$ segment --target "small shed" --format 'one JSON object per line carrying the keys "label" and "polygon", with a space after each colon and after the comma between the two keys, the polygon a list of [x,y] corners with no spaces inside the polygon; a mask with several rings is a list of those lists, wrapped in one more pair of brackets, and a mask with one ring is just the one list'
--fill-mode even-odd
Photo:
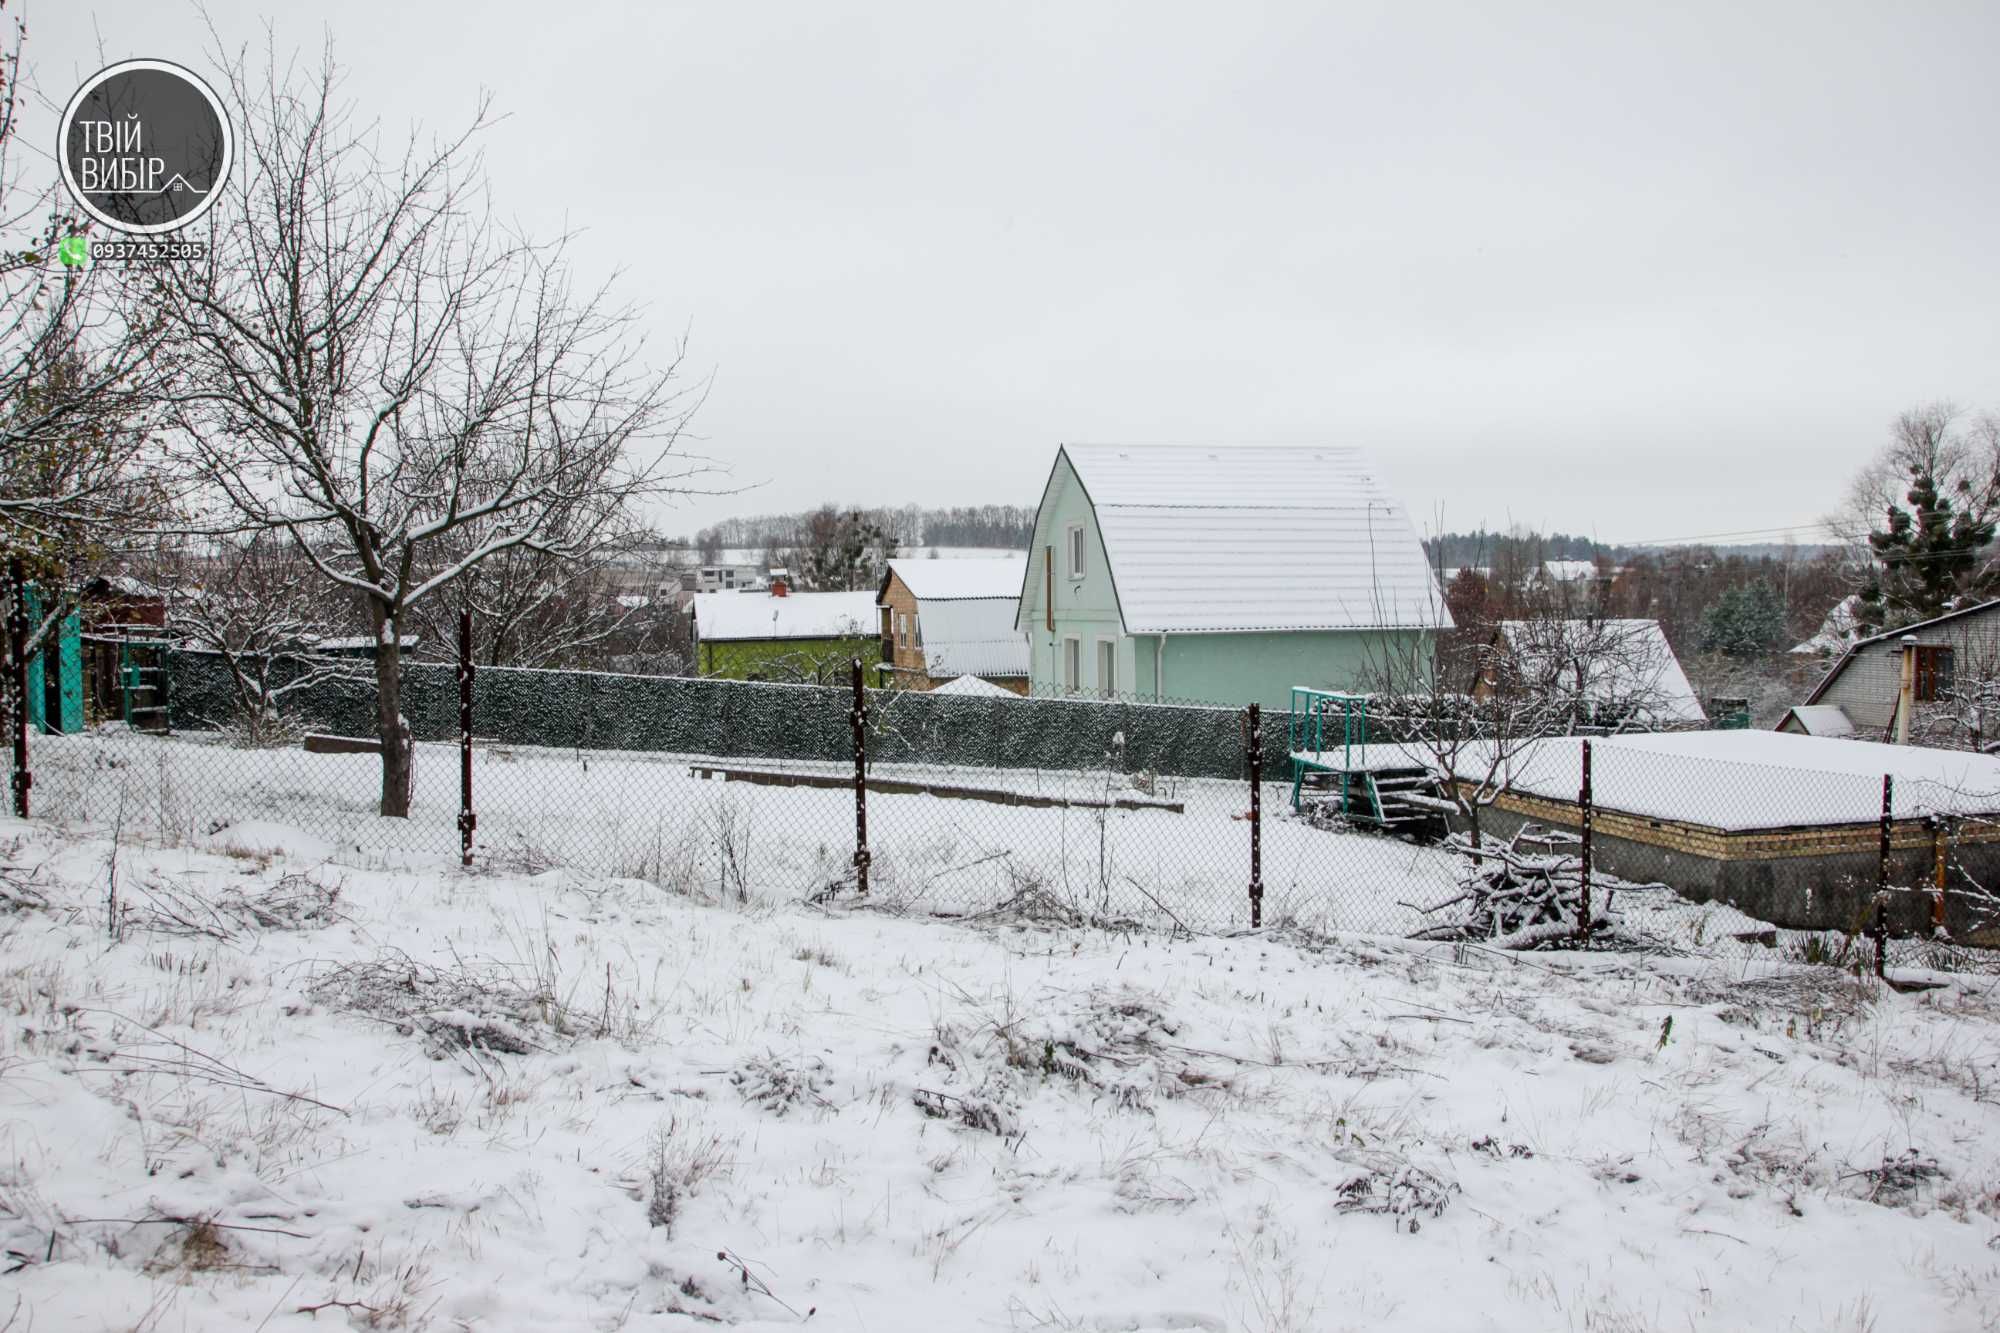
{"label": "small shed", "polygon": [[1789,709],[1775,729],[1783,733],[1832,738],[1849,738],[1855,735],[1855,725],[1840,706],[1830,704],[1810,705],[1802,704]]}
{"label": "small shed", "polygon": [[891,560],[877,597],[883,640],[881,671],[898,685],[929,690],[955,678],[984,678],[1013,693],[1027,694],[1029,682],[1029,650],[1027,636],[1015,626],[1019,595],[1028,562],[1024,555],[989,558]]}
{"label": "small shed", "polygon": [[791,593],[784,582],[776,582],[767,591],[700,593],[691,602],[691,625],[697,669],[701,675],[740,680],[815,683],[846,681],[849,660],[869,657],[879,650],[874,632],[876,594],[869,592]]}

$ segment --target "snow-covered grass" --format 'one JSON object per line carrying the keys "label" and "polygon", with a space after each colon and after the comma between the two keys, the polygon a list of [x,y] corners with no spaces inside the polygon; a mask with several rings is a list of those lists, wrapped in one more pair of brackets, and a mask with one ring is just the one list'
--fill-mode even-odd
{"label": "snow-covered grass", "polygon": [[[1029,902],[1059,917],[1205,932],[1249,926],[1250,845],[1246,783],[1062,770],[945,769],[879,764],[875,776],[1078,801],[1051,809],[935,795],[872,792],[868,804],[872,898],[881,905],[965,916]],[[474,758],[480,864],[533,872],[558,867],[651,880],[675,891],[775,904],[850,893],[855,829],[852,789],[700,780],[693,770],[714,765],[846,777],[841,765],[610,751],[572,751],[481,744]],[[370,869],[438,865],[457,851],[458,753],[454,745],[419,745],[411,819],[378,819],[379,762],[372,756],[308,754],[297,748],[236,749],[212,734],[165,738],[112,731],[36,739],[34,810],[46,818],[111,826],[169,845],[242,851],[291,850]],[[1291,815],[1284,781],[1263,789],[1263,920],[1324,934],[1358,931],[1406,934],[1432,922],[1420,908],[1454,896],[1460,863],[1442,848],[1316,825]],[[1659,940],[1692,945],[1766,927],[1725,904],[1695,904],[1657,888],[1628,897],[1635,926]],[[1100,808],[1115,799],[1177,803],[1181,810]]]}
{"label": "snow-covered grass", "polygon": [[16,1328],[695,1328],[1218,1330],[1425,1329],[1976,1329],[2000,1327],[2000,997],[1969,977],[1906,996],[1834,969],[1593,954],[1515,956],[1374,936],[1331,942],[1284,930],[1230,937],[1075,928],[996,914],[962,924],[867,908],[599,875],[335,861],[327,842],[268,822],[254,839],[114,844],[104,833],[0,820],[0,1249],[8,1255],[0,1325]]}
{"label": "snow-covered grass", "polygon": [[[1057,770],[933,769],[880,764],[875,775],[1089,802],[1171,799],[1184,810],[1014,806],[953,797],[876,793],[868,801],[873,893],[885,903],[960,913],[984,911],[1028,893],[1061,909],[1099,918],[1209,930],[1249,924],[1247,784],[1166,778],[1144,793],[1124,774]],[[851,872],[855,824],[851,789],[699,780],[695,766],[718,765],[843,776],[852,770],[833,764],[481,745],[474,756],[479,855],[487,863],[536,870],[559,865],[650,879],[672,887],[788,901],[822,891]],[[434,864],[458,847],[459,763],[455,745],[419,745],[411,820],[375,818],[380,766],[376,757],[233,748],[211,734],[165,738],[108,730],[36,739],[34,810],[51,819],[118,826],[173,845],[300,849],[368,868]],[[1324,930],[1404,930],[1421,919],[1406,903],[1430,900],[1452,883],[1452,858],[1435,848],[1320,829],[1285,817],[1287,787],[1273,782],[1264,792],[1265,917]]]}

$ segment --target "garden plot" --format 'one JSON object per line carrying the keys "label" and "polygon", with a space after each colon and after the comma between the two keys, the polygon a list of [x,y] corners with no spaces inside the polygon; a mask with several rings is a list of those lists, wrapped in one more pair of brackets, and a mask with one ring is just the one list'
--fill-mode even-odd
{"label": "garden plot", "polygon": [[1515,957],[1380,938],[1321,944],[1282,929],[1226,938],[1074,928],[1014,911],[956,923],[797,901],[576,872],[362,866],[324,857],[325,837],[262,822],[256,846],[122,846],[72,830],[0,819],[0,1248],[8,1274],[0,1315],[18,1328],[691,1328],[1209,1330],[1974,1330],[2000,1324],[2000,1009],[1982,981],[1936,976],[1943,989],[1904,996],[1838,970],[1605,954]]}

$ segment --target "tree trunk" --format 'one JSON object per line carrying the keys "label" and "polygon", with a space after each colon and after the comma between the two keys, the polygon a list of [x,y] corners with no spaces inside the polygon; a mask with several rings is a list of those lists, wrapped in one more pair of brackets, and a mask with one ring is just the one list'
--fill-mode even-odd
{"label": "tree trunk", "polygon": [[413,749],[410,729],[400,709],[400,635],[395,620],[387,616],[378,602],[370,606],[376,630],[375,667],[377,694],[378,732],[381,745],[381,791],[380,812],[383,816],[408,817],[411,798]]}

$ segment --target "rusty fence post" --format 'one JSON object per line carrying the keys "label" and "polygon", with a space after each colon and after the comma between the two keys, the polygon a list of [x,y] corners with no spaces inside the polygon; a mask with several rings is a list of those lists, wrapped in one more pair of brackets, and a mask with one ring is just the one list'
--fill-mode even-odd
{"label": "rusty fence post", "polygon": [[458,657],[457,678],[459,697],[461,808],[457,821],[461,842],[462,866],[471,866],[476,816],[473,805],[473,694],[475,667],[472,639],[472,617],[469,608],[461,611],[458,638]]}
{"label": "rusty fence post", "polygon": [[864,897],[868,894],[870,857],[867,834],[866,772],[866,727],[868,715],[863,664],[859,657],[851,658],[852,709],[850,715],[853,743],[854,783],[856,830],[853,860],[858,893]]}
{"label": "rusty fence post", "polygon": [[1252,702],[1248,707],[1248,753],[1250,792],[1250,877],[1249,885],[1250,923],[1253,929],[1261,927],[1264,888],[1261,873],[1261,831],[1262,729],[1260,704]]}
{"label": "rusty fence post", "polygon": [[25,820],[30,814],[29,792],[32,785],[28,748],[28,705],[26,649],[29,631],[27,622],[26,583],[21,560],[16,556],[9,563],[9,601],[6,620],[8,639],[6,690],[8,697],[12,760],[11,785],[14,813]]}
{"label": "rusty fence post", "polygon": [[1938,939],[1948,938],[1946,907],[1946,897],[1948,877],[1948,841],[1950,829],[1945,816],[1938,813],[1932,817],[1933,845],[1933,888],[1931,921],[1933,936]]}
{"label": "rusty fence post", "polygon": [[1874,898],[1872,931],[1875,945],[1875,972],[1878,978],[1885,977],[1887,928],[1885,919],[1889,888],[1893,809],[1893,776],[1886,773],[1883,778],[1879,836],[1878,880]]}
{"label": "rusty fence post", "polygon": [[1579,792],[1581,863],[1580,869],[1579,934],[1585,941],[1589,939],[1592,927],[1592,864],[1594,809],[1591,741],[1585,738],[1582,742],[1580,788]]}

